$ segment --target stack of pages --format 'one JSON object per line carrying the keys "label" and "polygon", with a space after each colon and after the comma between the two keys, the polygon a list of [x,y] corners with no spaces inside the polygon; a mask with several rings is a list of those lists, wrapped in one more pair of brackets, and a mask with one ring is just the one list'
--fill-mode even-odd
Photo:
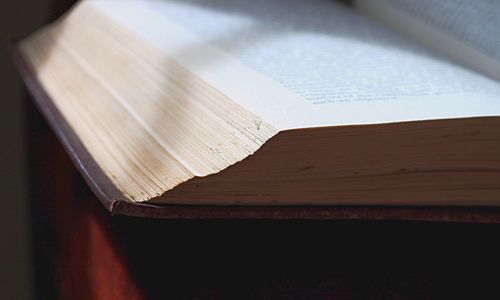
{"label": "stack of pages", "polygon": [[112,199],[112,206],[119,202],[152,204],[273,206],[324,205],[500,205],[500,17],[500,1],[465,1],[358,0],[353,2],[285,0],[131,1],[88,0],[79,2],[63,17],[20,42],[17,47],[30,72],[32,84],[40,85],[52,110],[79,146],[81,170],[90,170],[86,176],[99,197]]}

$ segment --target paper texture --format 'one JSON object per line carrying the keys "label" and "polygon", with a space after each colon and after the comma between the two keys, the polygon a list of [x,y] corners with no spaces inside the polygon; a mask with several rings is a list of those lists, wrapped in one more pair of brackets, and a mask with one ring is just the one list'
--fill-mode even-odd
{"label": "paper texture", "polygon": [[465,0],[448,0],[438,1],[424,0],[420,1],[402,0],[357,0],[354,4],[363,12],[394,28],[453,59],[458,62],[500,81],[500,17],[500,2],[488,0],[469,1]]}
{"label": "paper texture", "polygon": [[124,26],[158,47],[176,61],[235,101],[280,129],[325,126],[380,123],[418,120],[500,115],[500,83],[458,65],[443,56],[438,55],[417,43],[357,13],[349,7],[330,1],[269,1],[213,0],[202,1],[86,1],[114,18]]}

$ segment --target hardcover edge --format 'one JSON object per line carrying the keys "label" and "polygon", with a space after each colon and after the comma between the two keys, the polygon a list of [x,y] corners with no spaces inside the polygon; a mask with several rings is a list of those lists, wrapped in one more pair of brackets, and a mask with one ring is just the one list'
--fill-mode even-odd
{"label": "hardcover edge", "polygon": [[289,219],[332,220],[414,221],[460,222],[471,223],[500,223],[500,207],[459,206],[221,206],[157,205],[131,202],[125,199],[122,194],[112,183],[95,161],[55,105],[37,78],[31,66],[24,58],[16,42],[10,42],[9,49],[12,60],[26,87],[30,93],[34,103],[47,121],[87,184],[104,207],[113,215],[170,219],[264,219],[285,220]]}

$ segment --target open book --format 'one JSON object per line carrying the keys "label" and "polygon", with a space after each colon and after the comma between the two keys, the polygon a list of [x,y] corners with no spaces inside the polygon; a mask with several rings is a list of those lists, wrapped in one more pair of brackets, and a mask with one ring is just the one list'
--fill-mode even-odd
{"label": "open book", "polygon": [[352,2],[287,0],[133,1],[88,0],[79,2],[67,15],[21,42],[19,48],[38,82],[103,176],[92,179],[97,195],[114,190],[112,200],[135,203],[225,205],[500,205],[500,17],[500,1],[465,1],[358,0]]}

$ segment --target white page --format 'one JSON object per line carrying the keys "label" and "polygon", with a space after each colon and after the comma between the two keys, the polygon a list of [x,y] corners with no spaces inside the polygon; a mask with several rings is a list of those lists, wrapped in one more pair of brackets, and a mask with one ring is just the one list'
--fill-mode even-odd
{"label": "white page", "polygon": [[161,49],[179,63],[234,100],[280,129],[325,126],[380,123],[433,119],[500,115],[500,83],[456,65],[392,31],[357,14],[349,8],[331,1],[263,1],[222,0],[200,1],[127,1],[93,0],[87,2]]}

